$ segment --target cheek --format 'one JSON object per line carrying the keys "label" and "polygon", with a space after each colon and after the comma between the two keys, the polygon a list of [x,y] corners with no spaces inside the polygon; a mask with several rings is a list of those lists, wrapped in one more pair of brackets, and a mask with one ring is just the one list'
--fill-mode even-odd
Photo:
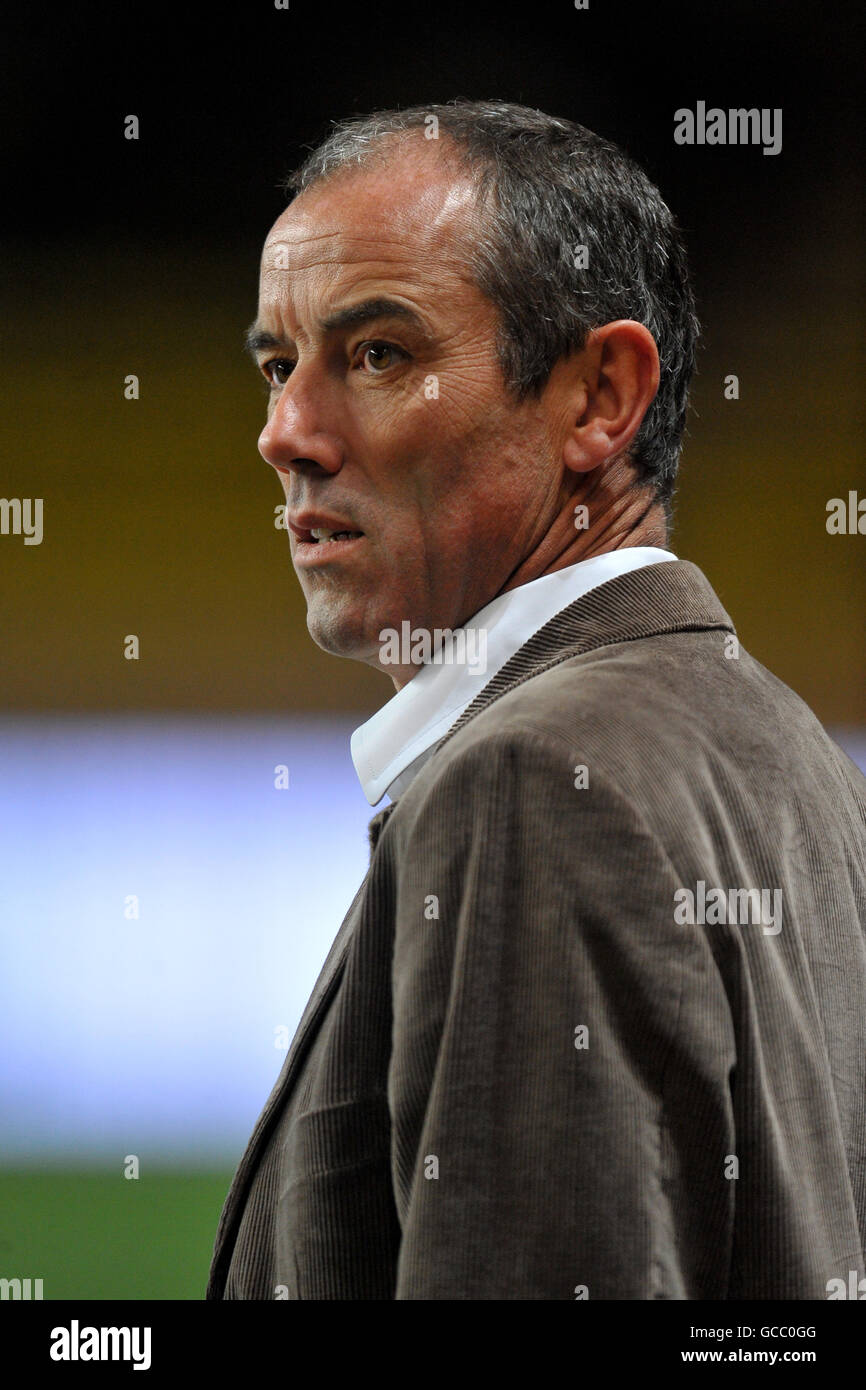
{"label": "cheek", "polygon": [[448,434],[443,432],[441,416],[425,401],[422,405],[405,403],[400,407],[389,407],[387,415],[365,431],[359,443],[358,457],[368,460],[364,470],[368,476],[360,485],[373,502],[375,515],[385,524],[396,544],[400,544],[402,534],[416,534],[425,515],[437,507],[440,496],[450,490],[459,471],[459,451]]}
{"label": "cheek", "polygon": [[514,529],[514,507],[525,499],[528,467],[524,448],[515,451],[513,439],[521,434],[513,419],[503,420],[496,392],[485,393],[483,381],[474,393],[442,376],[437,381],[438,396],[425,397],[423,380],[408,398],[389,402],[382,414],[364,430],[363,452],[369,460],[369,471],[380,505],[377,510],[397,552],[413,544],[428,553],[465,550],[470,556],[484,538],[496,541]]}

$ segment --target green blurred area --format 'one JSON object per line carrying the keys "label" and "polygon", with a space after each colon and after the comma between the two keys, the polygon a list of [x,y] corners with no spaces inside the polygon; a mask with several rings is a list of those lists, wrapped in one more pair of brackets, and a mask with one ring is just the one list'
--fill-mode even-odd
{"label": "green blurred area", "polygon": [[143,1173],[138,1179],[126,1179],[121,1172],[54,1170],[0,1172],[0,1278],[43,1279],[43,1299],[98,1300],[203,1300],[219,1215],[232,1177],[231,1172],[164,1171]]}

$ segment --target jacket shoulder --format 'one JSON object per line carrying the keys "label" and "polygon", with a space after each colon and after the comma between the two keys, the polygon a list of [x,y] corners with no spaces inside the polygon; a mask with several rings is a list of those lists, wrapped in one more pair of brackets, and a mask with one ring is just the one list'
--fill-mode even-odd
{"label": "jacket shoulder", "polygon": [[398,803],[416,804],[437,786],[486,783],[506,758],[530,781],[544,782],[554,768],[585,769],[586,778],[615,797],[623,796],[655,823],[660,803],[683,816],[705,818],[712,803],[748,802],[756,809],[795,801],[819,815],[831,808],[851,829],[866,826],[866,778],[828,735],[808,705],[721,630],[695,629],[618,642],[551,662],[544,670],[511,687],[447,738]]}

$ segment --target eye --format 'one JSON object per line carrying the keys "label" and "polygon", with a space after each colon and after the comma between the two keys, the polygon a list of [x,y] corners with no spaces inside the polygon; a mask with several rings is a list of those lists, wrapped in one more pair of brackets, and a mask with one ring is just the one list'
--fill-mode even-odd
{"label": "eye", "polygon": [[292,361],[285,359],[271,359],[261,365],[261,370],[265,377],[271,390],[279,389],[284,385],[295,365]]}
{"label": "eye", "polygon": [[360,357],[360,362],[366,364],[371,375],[382,374],[408,355],[403,350],[390,343],[375,341],[368,341],[358,345],[355,354],[356,358]]}

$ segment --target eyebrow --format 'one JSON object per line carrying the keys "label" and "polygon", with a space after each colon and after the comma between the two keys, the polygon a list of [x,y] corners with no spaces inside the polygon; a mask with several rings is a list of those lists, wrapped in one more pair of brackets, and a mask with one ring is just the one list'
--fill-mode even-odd
{"label": "eyebrow", "polygon": [[[379,297],[365,300],[337,311],[319,322],[321,329],[327,333],[349,327],[354,327],[383,318],[398,318],[421,330],[426,328],[419,314],[404,304],[387,298]],[[245,333],[245,348],[254,357],[262,351],[284,348],[289,345],[287,340],[260,328],[256,320]]]}

